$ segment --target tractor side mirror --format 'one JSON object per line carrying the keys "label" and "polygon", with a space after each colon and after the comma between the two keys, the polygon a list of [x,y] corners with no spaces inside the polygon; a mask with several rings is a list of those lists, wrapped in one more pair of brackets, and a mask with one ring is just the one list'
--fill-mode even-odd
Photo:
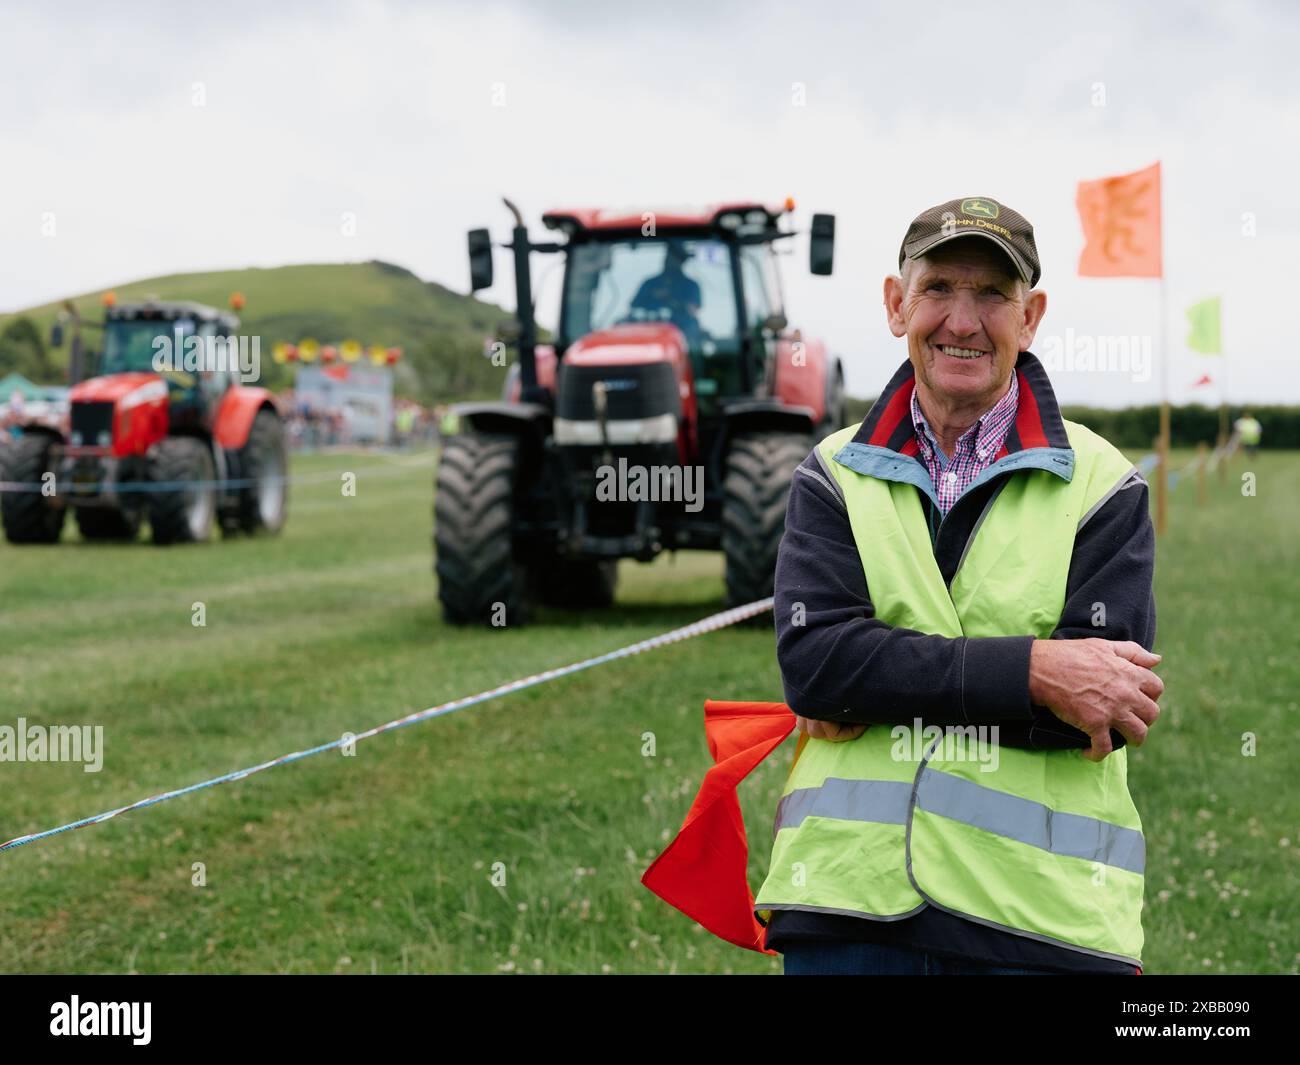
{"label": "tractor side mirror", "polygon": [[827,276],[832,273],[833,267],[835,224],[835,216],[830,214],[813,214],[810,247],[810,272],[815,275]]}
{"label": "tractor side mirror", "polygon": [[772,313],[764,320],[762,328],[767,332],[774,334],[780,334],[787,328],[788,322],[787,317],[780,313]]}
{"label": "tractor side mirror", "polygon": [[50,334],[50,346],[54,348],[58,348],[62,347],[63,341],[63,326],[61,322],[57,320],[52,323]]}
{"label": "tractor side mirror", "polygon": [[471,290],[473,292],[490,287],[493,283],[493,260],[490,234],[487,229],[475,229],[468,232],[468,246],[470,262]]}

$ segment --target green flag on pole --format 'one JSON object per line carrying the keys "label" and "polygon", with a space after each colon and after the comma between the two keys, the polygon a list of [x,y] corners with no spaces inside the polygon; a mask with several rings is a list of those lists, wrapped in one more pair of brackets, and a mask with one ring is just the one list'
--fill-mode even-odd
{"label": "green flag on pole", "polygon": [[1199,302],[1189,307],[1186,313],[1190,326],[1187,344],[1192,351],[1210,355],[1222,355],[1220,324],[1221,310],[1219,297],[1212,297]]}

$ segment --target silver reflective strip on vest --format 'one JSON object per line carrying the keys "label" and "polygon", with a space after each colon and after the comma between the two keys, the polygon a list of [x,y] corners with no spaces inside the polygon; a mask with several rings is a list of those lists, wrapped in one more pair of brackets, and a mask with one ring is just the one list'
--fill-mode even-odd
{"label": "silver reflective strip on vest", "polygon": [[785,828],[798,827],[806,817],[815,816],[842,820],[861,821],[902,825],[906,823],[912,788],[911,783],[886,781],[827,778],[821,787],[797,789],[784,796],[779,802],[776,815],[774,834]]}
{"label": "silver reflective strip on vest", "polygon": [[1140,831],[1089,817],[1053,810],[1045,805],[983,786],[942,772],[923,770],[917,793],[917,806],[926,811],[1057,854],[1094,861],[1140,874],[1145,872],[1145,843]]}

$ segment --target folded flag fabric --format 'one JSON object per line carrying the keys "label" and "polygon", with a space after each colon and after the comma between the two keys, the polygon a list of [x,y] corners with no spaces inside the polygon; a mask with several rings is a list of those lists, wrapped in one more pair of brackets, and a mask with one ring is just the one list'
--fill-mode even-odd
{"label": "folded flag fabric", "polygon": [[748,849],[745,828],[737,794],[738,784],[794,730],[795,715],[785,703],[705,701],[705,735],[715,764],[708,772],[677,836],[646,870],[641,881],[648,889],[723,940],[761,953],[776,954],[765,947],[766,930],[754,915],[754,900],[747,878]]}

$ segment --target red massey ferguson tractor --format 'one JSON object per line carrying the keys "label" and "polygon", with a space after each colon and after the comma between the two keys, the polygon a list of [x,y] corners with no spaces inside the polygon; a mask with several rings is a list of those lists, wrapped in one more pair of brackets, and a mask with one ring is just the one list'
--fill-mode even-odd
{"label": "red massey ferguson tractor", "polygon": [[[773,245],[794,235],[780,224],[794,202],[777,207],[742,201],[689,212],[554,210],[541,220],[564,238],[562,243],[532,244],[519,210],[506,201],[515,218],[512,243],[518,309],[517,358],[507,374],[502,402],[463,403],[454,408],[459,431],[445,441],[435,484],[435,565],[444,617],[454,623],[515,623],[529,619],[532,605],[609,606],[613,597],[618,558],[650,561],[665,549],[722,549],[729,603],[738,604],[770,596],[792,472],[819,437],[843,424],[843,369],[820,342],[788,329]],[[530,279],[530,253],[562,254],[565,264],[558,334],[553,344],[537,344]],[[813,216],[809,267],[815,275],[832,273],[834,217]],[[482,229],[469,232],[472,289],[492,285],[492,242]]]}
{"label": "red massey ferguson tractor", "polygon": [[[11,543],[51,543],[59,540],[67,508],[73,508],[82,537],[93,540],[134,540],[143,519],[147,519],[156,545],[209,540],[215,518],[225,532],[279,532],[286,518],[286,457],[283,427],[273,396],[265,388],[245,386],[236,350],[239,319],[232,314],[188,301],[106,305],[103,344],[94,375],[80,381],[80,335],[73,340],[69,421],[66,437],[45,427],[30,427],[5,449],[2,480],[49,486],[49,491],[8,491],[0,496],[0,518]],[[229,357],[211,358],[215,343],[232,344]],[[159,354],[177,352],[175,362],[159,363]],[[56,347],[62,329],[55,326]]]}

